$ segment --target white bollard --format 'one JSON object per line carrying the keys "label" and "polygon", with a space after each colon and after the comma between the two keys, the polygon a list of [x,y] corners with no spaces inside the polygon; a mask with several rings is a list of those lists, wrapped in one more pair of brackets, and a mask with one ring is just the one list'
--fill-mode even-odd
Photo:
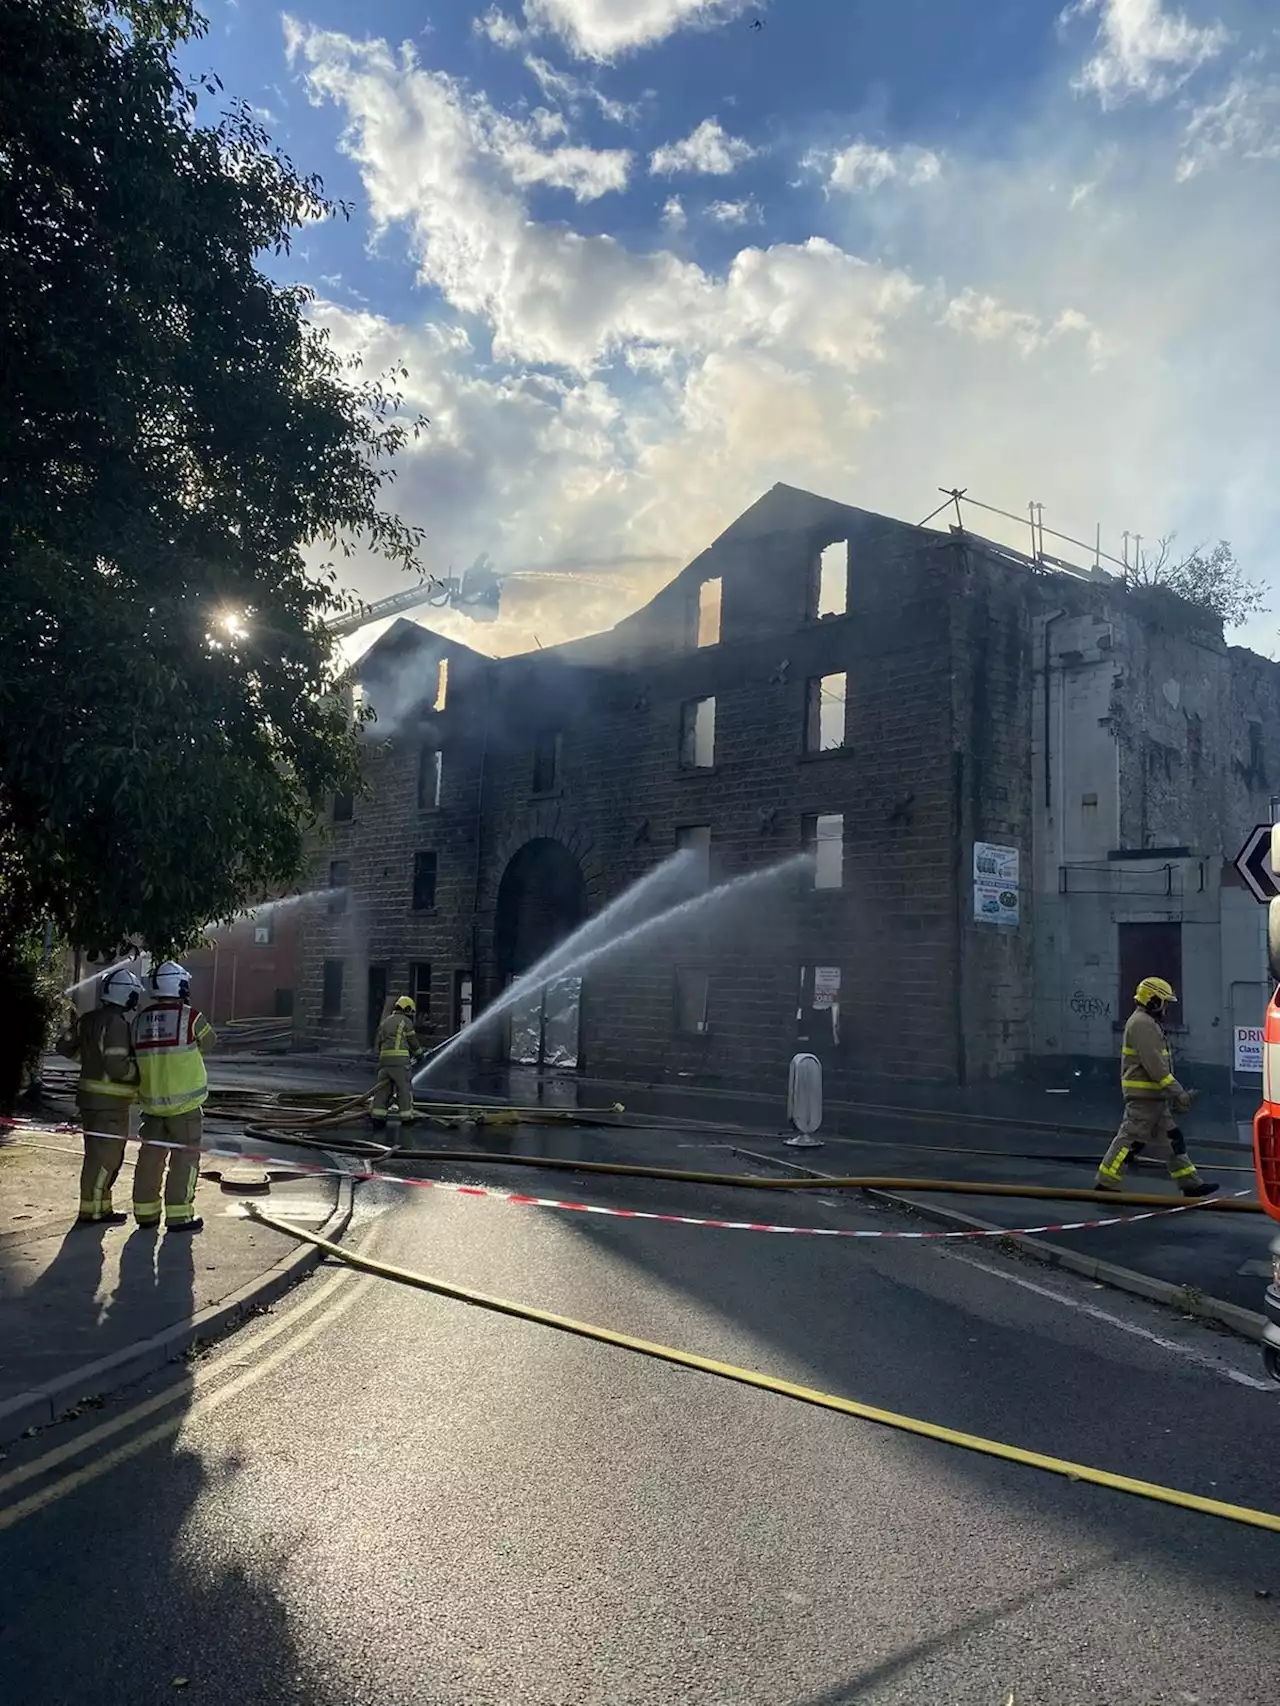
{"label": "white bollard", "polygon": [[810,1053],[799,1053],[790,1062],[788,1090],[788,1119],[796,1134],[783,1140],[788,1146],[800,1148],[822,1147],[821,1141],[812,1135],[821,1126],[823,1114],[822,1066],[818,1058]]}

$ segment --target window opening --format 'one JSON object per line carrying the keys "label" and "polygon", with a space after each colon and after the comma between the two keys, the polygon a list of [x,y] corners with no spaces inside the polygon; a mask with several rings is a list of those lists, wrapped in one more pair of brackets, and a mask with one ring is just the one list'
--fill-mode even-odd
{"label": "window opening", "polygon": [[680,763],[687,768],[709,768],[714,766],[716,702],[714,696],[686,702],[682,707],[681,724]]}

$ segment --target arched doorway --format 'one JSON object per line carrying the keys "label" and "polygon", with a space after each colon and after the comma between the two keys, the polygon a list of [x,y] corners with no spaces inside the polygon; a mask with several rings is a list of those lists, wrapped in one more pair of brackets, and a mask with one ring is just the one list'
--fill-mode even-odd
{"label": "arched doorway", "polygon": [[[495,924],[495,951],[502,988],[537,965],[582,923],[586,915],[585,883],[578,862],[561,842],[543,836],[526,843],[511,857],[498,888]],[[508,1054],[513,1063],[538,1066],[575,1067],[579,1064],[580,976],[555,978],[513,1006],[510,1012]]]}

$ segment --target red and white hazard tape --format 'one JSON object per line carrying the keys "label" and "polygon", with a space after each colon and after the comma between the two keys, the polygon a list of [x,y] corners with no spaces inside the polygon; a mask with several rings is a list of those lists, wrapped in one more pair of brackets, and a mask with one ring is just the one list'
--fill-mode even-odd
{"label": "red and white hazard tape", "polygon": [[[834,1228],[692,1216],[621,1208],[533,1195],[447,1181],[410,1178],[370,1170],[327,1167],[289,1157],[274,1156],[221,1145],[202,1148],[204,1156],[236,1160],[318,1176],[335,1176],[412,1188],[425,1188],[471,1198],[485,1198],[503,1203],[657,1223],[774,1234],[849,1239],[944,1240],[998,1238],[1093,1229],[1137,1222],[1189,1212],[1200,1206],[1198,1202],[1181,1203],[1164,1208],[1079,1221],[1007,1228],[988,1228],[957,1231],[900,1231]],[[32,1121],[3,1121],[0,1125],[29,1127],[61,1133],[80,1133],[75,1125],[38,1126]],[[159,1147],[179,1148],[184,1146],[164,1140],[154,1140]],[[1240,1197],[1249,1194],[1243,1190],[1229,1194]]]}

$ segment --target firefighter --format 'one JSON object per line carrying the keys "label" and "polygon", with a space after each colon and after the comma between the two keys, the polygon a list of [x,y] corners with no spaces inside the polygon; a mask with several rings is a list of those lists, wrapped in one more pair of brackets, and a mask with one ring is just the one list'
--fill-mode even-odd
{"label": "firefighter", "polygon": [[1116,1136],[1098,1168],[1096,1189],[1113,1191],[1121,1189],[1125,1164],[1151,1145],[1166,1161],[1169,1175],[1186,1198],[1201,1198],[1213,1194],[1219,1187],[1200,1178],[1188,1154],[1183,1134],[1172,1116],[1189,1112],[1193,1097],[1178,1081],[1172,1070],[1170,1049],[1159,1019],[1178,1000],[1172,986],[1163,978],[1145,977],[1135,991],[1136,1006],[1125,1027],[1122,1046],[1121,1085],[1125,1101],[1123,1118]]}
{"label": "firefighter", "polygon": [[376,1125],[387,1120],[393,1089],[398,1116],[404,1122],[418,1118],[413,1108],[413,1089],[409,1066],[424,1052],[415,1031],[416,1004],[410,997],[402,996],[395,1001],[392,1013],[382,1020],[375,1034],[374,1043],[379,1055],[379,1073],[373,1096],[371,1118]]}
{"label": "firefighter", "polygon": [[129,1015],[136,1009],[144,988],[136,975],[128,968],[115,968],[98,981],[99,1006],[76,1017],[73,1013],[56,1043],[58,1053],[81,1064],[76,1097],[84,1132],[84,1153],[77,1224],[123,1224],[129,1216],[114,1209],[111,1193],[122,1166],[138,1089],[138,1070]]}
{"label": "firefighter", "polygon": [[142,1111],[141,1145],[134,1175],[133,1208],[138,1226],[150,1228],[159,1225],[162,1211],[168,1231],[197,1233],[204,1224],[194,1209],[203,1131],[203,1105],[209,1092],[204,1055],[217,1041],[212,1026],[190,1002],[190,975],[183,966],[168,960],[155,967],[149,977],[153,1000],[138,1019],[135,1042],[140,1078],[139,1098]]}

